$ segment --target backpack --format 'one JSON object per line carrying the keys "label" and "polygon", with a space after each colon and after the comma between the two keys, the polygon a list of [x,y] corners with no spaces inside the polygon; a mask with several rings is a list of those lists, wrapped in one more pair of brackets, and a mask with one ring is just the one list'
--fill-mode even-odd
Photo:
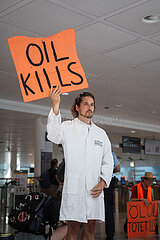
{"label": "backpack", "polygon": [[[32,233],[36,234],[45,235],[45,232],[47,223],[49,223],[50,227],[56,228],[58,220],[59,220],[59,211],[57,214],[58,209],[56,210],[57,206],[61,206],[59,205],[61,204],[57,205],[57,200],[47,196],[47,195],[41,192],[42,193],[32,193],[28,195],[24,196],[24,198],[16,205],[15,209],[10,212],[8,219],[8,224],[13,228],[19,231],[24,232]],[[52,217],[49,212],[49,207],[54,209],[55,213],[52,212]]]}
{"label": "backpack", "polygon": [[39,184],[40,182],[40,187],[45,189],[49,188],[51,184],[52,184],[50,175],[49,171],[45,171],[47,172],[42,173],[40,177]]}

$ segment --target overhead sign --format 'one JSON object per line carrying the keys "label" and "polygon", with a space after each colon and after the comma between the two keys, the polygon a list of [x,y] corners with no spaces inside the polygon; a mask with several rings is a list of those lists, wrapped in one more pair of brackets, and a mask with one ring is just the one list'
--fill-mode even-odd
{"label": "overhead sign", "polygon": [[156,222],[158,210],[158,201],[151,201],[147,207],[144,202],[140,201],[138,202],[127,202],[127,228],[128,238],[140,237],[148,235],[154,235],[156,232]]}
{"label": "overhead sign", "polygon": [[27,102],[47,97],[49,96],[51,86],[53,85],[54,89],[58,85],[61,87],[62,93],[69,92],[81,89],[88,88],[88,84],[82,67],[78,58],[76,50],[75,37],[74,29],[72,28],[59,33],[50,37],[42,38],[31,38],[23,36],[18,36],[8,39],[8,42],[10,49],[15,65],[17,73],[24,102]]}

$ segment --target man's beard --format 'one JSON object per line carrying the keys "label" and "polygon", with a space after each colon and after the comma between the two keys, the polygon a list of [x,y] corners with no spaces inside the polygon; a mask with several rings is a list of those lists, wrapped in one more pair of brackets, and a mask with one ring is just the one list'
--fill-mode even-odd
{"label": "man's beard", "polygon": [[[79,112],[80,116],[91,119],[93,115],[93,112],[91,111],[87,111],[85,115],[80,112],[80,114]],[[87,115],[87,112],[91,112],[92,114],[91,115]]]}

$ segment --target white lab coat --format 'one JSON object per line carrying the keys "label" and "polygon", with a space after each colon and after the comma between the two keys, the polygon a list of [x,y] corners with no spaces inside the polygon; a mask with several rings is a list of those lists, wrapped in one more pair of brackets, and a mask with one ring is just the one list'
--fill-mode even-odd
{"label": "white lab coat", "polygon": [[95,219],[104,221],[104,202],[103,191],[100,196],[96,198],[92,198],[90,194],[92,188],[97,185],[102,177],[105,181],[108,187],[112,176],[113,168],[113,159],[111,151],[111,145],[109,140],[104,130],[98,127],[92,122],[90,126],[81,121],[77,118],[71,121],[65,121],[61,124],[61,114],[55,115],[52,109],[51,110],[48,117],[47,129],[48,133],[48,139],[53,142],[57,144],[62,144],[64,149],[65,167],[65,174],[60,215],[60,220],[72,220],[86,223],[90,219]]}

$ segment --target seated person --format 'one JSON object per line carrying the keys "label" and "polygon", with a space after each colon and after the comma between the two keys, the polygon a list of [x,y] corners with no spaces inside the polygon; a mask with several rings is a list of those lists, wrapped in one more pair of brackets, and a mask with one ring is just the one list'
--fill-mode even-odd
{"label": "seated person", "polygon": [[139,201],[143,201],[146,205],[146,207],[151,200],[152,202],[152,189],[151,185],[153,184],[153,180],[154,180],[152,172],[145,172],[145,174],[143,178],[142,182],[141,182],[137,184],[132,187],[132,193],[130,201],[132,202]]}
{"label": "seated person", "polygon": [[[145,172],[145,174],[143,178],[142,182],[141,182],[137,184],[132,187],[132,193],[130,201],[133,202],[138,201],[142,201],[144,202],[147,207],[149,205],[147,204],[153,200],[152,191],[152,187],[151,187],[153,183],[154,179],[153,177],[153,173],[151,172]],[[156,223],[156,232],[158,235],[158,226]]]}

